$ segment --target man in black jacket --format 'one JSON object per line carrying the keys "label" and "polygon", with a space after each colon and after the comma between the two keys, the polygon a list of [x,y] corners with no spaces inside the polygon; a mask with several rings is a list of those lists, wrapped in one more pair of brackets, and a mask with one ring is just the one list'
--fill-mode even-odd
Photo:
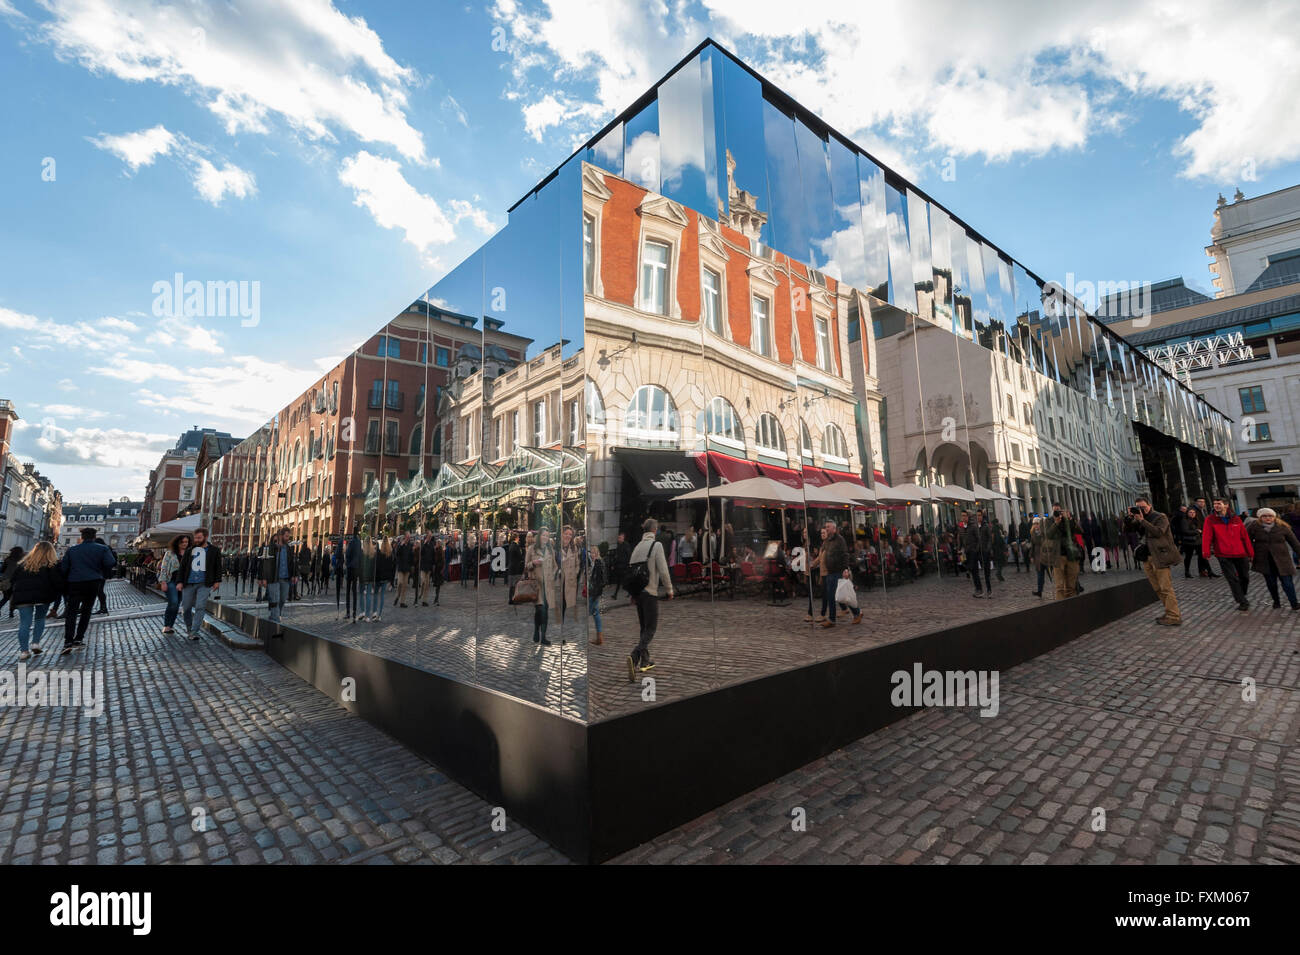
{"label": "man in black jacket", "polygon": [[200,527],[193,532],[193,544],[182,557],[178,579],[178,588],[181,594],[181,607],[187,632],[191,640],[197,641],[205,618],[206,603],[210,596],[220,588],[223,574],[220,548],[209,542],[207,528]]}
{"label": "man in black jacket", "polygon": [[[836,626],[836,589],[843,573],[848,567],[848,551],[843,537],[833,521],[826,521],[822,528],[822,546],[821,557],[823,569],[823,601],[827,608],[827,618],[820,624],[824,629]],[[860,622],[860,611],[855,617],[854,623]]]}
{"label": "man in black jacket", "polygon": [[96,598],[108,573],[112,570],[115,560],[112,550],[96,541],[96,528],[85,527],[81,529],[82,542],[70,548],[63,556],[60,567],[67,585],[64,646],[61,654],[68,654],[74,649],[84,647],[85,636]]}
{"label": "man in black jacket", "polygon": [[985,512],[980,508],[966,525],[963,541],[968,567],[974,583],[974,597],[978,598],[984,595],[980,578],[982,572],[988,596],[992,598],[991,575],[991,566],[993,554],[993,543],[991,530],[985,519]]}

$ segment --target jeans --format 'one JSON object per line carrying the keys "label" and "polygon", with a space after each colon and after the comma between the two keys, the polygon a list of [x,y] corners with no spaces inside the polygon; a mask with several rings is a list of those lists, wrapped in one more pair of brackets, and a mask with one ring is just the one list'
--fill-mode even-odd
{"label": "jeans", "polygon": [[[1293,609],[1297,607],[1297,596],[1292,576],[1269,573],[1264,573],[1264,580],[1274,604],[1281,603],[1278,588],[1279,580],[1282,590],[1288,598],[1290,605]],[[27,608],[19,608],[20,615]]]}
{"label": "jeans", "polygon": [[164,627],[169,628],[174,627],[180,608],[180,596],[175,582],[168,582],[166,585],[166,592],[167,604],[164,616]]}
{"label": "jeans", "polygon": [[282,609],[289,595],[290,583],[287,579],[267,583],[266,590],[266,597],[268,602],[269,616],[270,621],[278,626],[281,621]]}
{"label": "jeans", "polygon": [[599,596],[591,596],[588,601],[589,607],[589,613],[594,623],[595,630],[597,634],[603,633],[603,620],[600,607],[600,601]]}
{"label": "jeans", "polygon": [[631,655],[635,663],[641,663],[649,659],[648,649],[657,629],[659,612],[658,605],[659,597],[644,589],[635,599],[640,630],[639,642]]}
{"label": "jeans", "polygon": [[192,636],[202,628],[206,612],[206,604],[212,589],[207,585],[196,583],[185,584],[181,594],[181,609],[187,633]]}
{"label": "jeans", "polygon": [[374,615],[378,617],[382,614],[383,604],[383,596],[381,585],[377,582],[363,582],[361,586],[360,602],[362,616]]}
{"label": "jeans", "polygon": [[[17,608],[19,622],[18,635],[20,650],[25,652],[29,650],[29,634],[31,643],[40,644],[45,625],[48,605],[43,603],[34,605],[22,605]],[[1290,578],[1285,578],[1289,586]]]}
{"label": "jeans", "polygon": [[1219,557],[1219,561],[1221,572],[1228,584],[1234,600],[1240,605],[1248,605],[1247,594],[1249,581],[1250,567],[1248,558],[1244,557]]}
{"label": "jeans", "polygon": [[835,593],[838,582],[838,578],[828,573],[823,578],[823,608],[829,608],[825,612],[830,623],[835,623],[837,607],[835,597]]}
{"label": "jeans", "polygon": [[78,641],[84,641],[85,636],[102,581],[89,580],[68,583],[67,588],[65,614],[65,632],[64,641],[66,646]]}

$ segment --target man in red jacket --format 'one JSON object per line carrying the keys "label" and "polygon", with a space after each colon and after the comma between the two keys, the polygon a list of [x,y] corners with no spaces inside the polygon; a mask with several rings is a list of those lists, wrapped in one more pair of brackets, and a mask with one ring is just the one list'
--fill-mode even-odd
{"label": "man in red jacket", "polygon": [[1223,576],[1227,581],[1240,611],[1249,611],[1249,603],[1246,596],[1251,562],[1254,556],[1253,546],[1242,520],[1232,513],[1226,499],[1216,497],[1213,504],[1214,514],[1206,518],[1203,530],[1202,551],[1205,558],[1217,555]]}

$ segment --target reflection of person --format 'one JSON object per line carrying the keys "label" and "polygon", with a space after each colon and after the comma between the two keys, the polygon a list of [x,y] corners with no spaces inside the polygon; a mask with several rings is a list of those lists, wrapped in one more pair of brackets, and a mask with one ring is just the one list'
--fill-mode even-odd
{"label": "reflection of person", "polygon": [[1272,600],[1273,608],[1280,608],[1279,581],[1293,611],[1300,608],[1293,582],[1295,568],[1292,552],[1300,552],[1300,542],[1290,526],[1279,518],[1272,508],[1260,508],[1256,514],[1256,520],[1247,529],[1254,551],[1253,569],[1263,575]]}
{"label": "reflection of person", "polygon": [[526,556],[527,574],[538,583],[538,599],[534,608],[534,625],[533,642],[546,646],[552,645],[546,636],[549,620],[549,609],[560,602],[559,569],[554,548],[550,541],[550,532],[546,527],[536,533],[535,543],[529,547]]}
{"label": "reflection of person", "polygon": [[1241,611],[1249,611],[1247,595],[1249,582],[1250,562],[1254,557],[1253,546],[1241,518],[1231,513],[1227,499],[1216,497],[1213,504],[1214,514],[1206,518],[1203,530],[1202,552],[1206,558],[1213,556],[1218,557],[1221,573],[1229,585],[1233,597]]}
{"label": "reflection of person", "polygon": [[645,672],[656,667],[648,652],[648,648],[655,635],[658,622],[658,604],[661,588],[671,600],[674,592],[662,541],[657,539],[658,521],[648,517],[643,524],[643,537],[630,554],[629,569],[629,584],[640,567],[644,565],[645,588],[631,595],[636,605],[640,629],[639,642],[627,659],[629,682],[633,682],[637,671]]}
{"label": "reflection of person", "polygon": [[357,611],[357,580],[360,569],[360,561],[362,549],[359,533],[355,527],[353,533],[347,544],[345,557],[346,579],[345,617],[355,618]]}
{"label": "reflection of person", "polygon": [[380,541],[375,558],[374,605],[373,620],[378,621],[382,619],[382,613],[386,600],[386,594],[395,577],[405,580],[406,574],[397,572],[399,547],[388,537]]}
{"label": "reflection of person", "polygon": [[605,564],[599,549],[592,548],[588,553],[590,564],[588,572],[588,608],[595,631],[595,637],[589,643],[598,646],[603,645],[603,620],[601,612],[601,597],[605,584]]}
{"label": "reflection of person", "polygon": [[626,537],[625,533],[620,532],[617,536],[617,540],[612,561],[611,575],[614,585],[613,599],[617,599],[619,589],[625,577],[631,554],[632,548]]}
{"label": "reflection of person", "polygon": [[[820,554],[822,574],[823,602],[825,618],[821,622],[822,628],[830,628],[836,626],[836,589],[839,581],[848,567],[848,555],[843,537],[838,531],[833,521],[826,521],[822,528],[823,543]],[[854,623],[859,623],[862,617],[859,610],[854,617]]]}
{"label": "reflection of person", "polygon": [[359,583],[361,614],[351,622],[368,621],[374,612],[377,620],[376,604],[383,602],[376,585],[376,548],[372,538],[363,542],[360,560]]}
{"label": "reflection of person", "polygon": [[1172,585],[1170,569],[1180,561],[1180,553],[1174,539],[1170,522],[1167,516],[1153,509],[1146,497],[1138,496],[1129,511],[1130,515],[1126,525],[1144,536],[1148,555],[1143,564],[1144,571],[1153,589],[1165,607],[1165,614],[1155,621],[1162,626],[1181,626],[1181,613]]}
{"label": "reflection of person", "polygon": [[507,603],[512,604],[516,584],[525,571],[525,561],[524,550],[520,543],[520,535],[508,535],[506,547],[506,563]]}
{"label": "reflection of person", "polygon": [[1077,523],[1069,512],[1059,504],[1054,504],[1052,516],[1045,533],[1045,540],[1051,544],[1054,557],[1055,598],[1059,600],[1074,596],[1078,591],[1079,562],[1082,556],[1081,549],[1075,538],[1079,531]]}
{"label": "reflection of person", "polygon": [[1037,577],[1036,589],[1034,595],[1041,598],[1043,593],[1044,579],[1050,565],[1050,554],[1045,539],[1043,520],[1040,516],[1034,516],[1031,523],[1028,538],[1028,556],[1029,566],[1036,571]]}
{"label": "reflection of person", "polygon": [[977,510],[974,519],[968,521],[966,525],[963,540],[967,563],[974,585],[974,597],[978,598],[984,595],[980,577],[982,572],[988,596],[992,598],[991,573],[991,564],[993,556],[993,542],[991,530],[985,519],[985,513],[982,508]]}
{"label": "reflection of person", "polygon": [[563,621],[568,608],[577,605],[578,581],[581,569],[581,561],[579,548],[576,542],[573,527],[566,525],[561,530],[561,542],[558,556],[562,581],[561,606],[561,620]]}
{"label": "reflection of person", "polygon": [[275,630],[273,636],[279,637],[283,635],[280,630],[282,610],[293,584],[295,564],[289,539],[290,533],[288,527],[280,529],[263,550],[259,562],[259,587],[265,590],[270,620]]}

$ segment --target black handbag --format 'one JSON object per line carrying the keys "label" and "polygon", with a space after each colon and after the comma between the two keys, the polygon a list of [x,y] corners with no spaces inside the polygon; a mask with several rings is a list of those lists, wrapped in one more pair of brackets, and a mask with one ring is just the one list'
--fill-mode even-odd
{"label": "black handbag", "polygon": [[1134,558],[1136,562],[1143,563],[1149,559],[1150,551],[1148,544],[1144,541],[1137,546],[1134,551]]}

